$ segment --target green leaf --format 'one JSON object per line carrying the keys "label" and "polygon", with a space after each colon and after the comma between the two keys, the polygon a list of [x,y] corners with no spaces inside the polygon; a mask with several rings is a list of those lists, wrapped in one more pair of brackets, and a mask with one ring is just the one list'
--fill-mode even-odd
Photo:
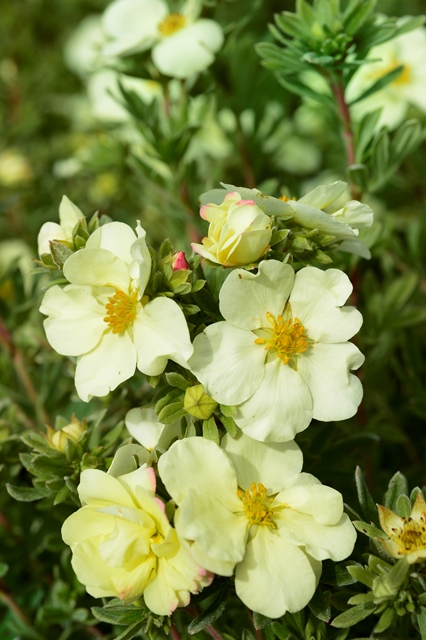
{"label": "green leaf", "polygon": [[348,600],[348,604],[354,605],[363,604],[367,602],[373,602],[375,597],[373,593],[370,591],[367,593],[360,593],[353,596]]}
{"label": "green leaf", "polygon": [[404,557],[394,565],[388,573],[386,577],[387,583],[392,590],[398,590],[404,582],[410,568],[410,566]]}
{"label": "green leaf", "polygon": [[373,572],[366,568],[359,566],[354,565],[352,566],[348,566],[348,571],[353,578],[362,584],[370,588],[372,588],[375,576]]}
{"label": "green leaf", "polygon": [[70,491],[69,486],[65,484],[61,489],[59,489],[55,497],[54,504],[55,505],[57,505],[65,501],[68,497],[70,493]]}
{"label": "green leaf", "polygon": [[199,291],[205,286],[206,282],[206,280],[205,280],[199,279],[201,280],[197,280],[192,286],[191,293],[195,293]]}
{"label": "green leaf", "polygon": [[29,502],[41,499],[49,495],[50,493],[49,489],[44,487],[38,488],[20,487],[9,484],[6,484],[6,488],[10,496],[16,500],[23,502]]}
{"label": "green leaf", "polygon": [[401,472],[397,471],[389,482],[388,489],[385,495],[384,507],[385,506],[392,511],[396,512],[397,506],[397,501],[400,495],[404,494],[408,494],[408,483],[406,478]]}
{"label": "green leaf", "polygon": [[372,172],[376,177],[379,184],[388,169],[390,157],[390,145],[389,136],[387,130],[383,129],[375,139],[373,143],[372,152],[372,157],[371,161],[372,165]]}
{"label": "green leaf", "polygon": [[378,123],[382,112],[382,108],[378,108],[364,115],[364,116],[356,126],[355,131],[355,138],[356,160],[357,163],[362,163],[364,159],[368,154],[368,147],[376,132]]}
{"label": "green leaf", "polygon": [[323,591],[319,586],[315,592],[314,596],[308,604],[309,608],[313,615],[324,622],[328,623],[331,617],[330,591]]}
{"label": "green leaf", "polygon": [[220,419],[222,423],[226,430],[232,438],[235,438],[238,432],[238,428],[233,418],[226,416],[222,415]]}
{"label": "green leaf", "polygon": [[169,385],[173,387],[176,387],[182,390],[186,390],[192,384],[185,377],[180,374],[173,372],[165,374],[166,379]]}
{"label": "green leaf", "polygon": [[416,147],[420,144],[424,136],[422,127],[419,121],[415,119],[412,119],[405,122],[399,127],[391,144],[391,159],[394,164],[399,165],[403,160],[405,158],[413,152]]}
{"label": "green leaf", "polygon": [[136,636],[144,624],[144,622],[136,622],[128,627],[127,629],[120,634],[113,639],[115,640],[130,640]]}
{"label": "green leaf", "polygon": [[281,72],[276,74],[279,84],[292,93],[303,98],[310,98],[319,102],[329,109],[333,107],[333,99],[328,94],[318,93],[302,83],[302,82],[293,78],[291,79],[287,77]]}
{"label": "green leaf", "polygon": [[175,388],[167,393],[167,394],[163,396],[156,402],[154,409],[157,417],[164,407],[173,402],[176,402],[178,399],[181,400],[183,396],[180,390]]}
{"label": "green leaf", "polygon": [[360,467],[356,467],[355,479],[358,497],[362,512],[367,521],[372,522],[379,528],[378,512],[374,501],[365,482],[363,474]]}
{"label": "green leaf", "polygon": [[264,628],[269,625],[273,621],[272,619],[257,612],[253,612],[253,624],[256,630],[260,630]]}
{"label": "green leaf", "polygon": [[368,187],[369,179],[369,172],[367,166],[364,164],[354,164],[347,167],[347,171],[348,177],[350,182],[359,187],[362,191],[366,191]]}
{"label": "green leaf", "polygon": [[0,562],[0,578],[4,577],[6,574],[9,568],[9,567],[6,563],[2,562]]}
{"label": "green leaf", "polygon": [[199,616],[190,623],[188,627],[188,632],[191,636],[202,630],[205,626],[210,625],[221,616],[225,609],[228,597],[229,588],[227,584],[219,593],[218,595],[208,608]]}
{"label": "green leaf", "polygon": [[183,401],[181,400],[167,405],[162,409],[158,415],[158,421],[164,424],[171,424],[181,419],[187,413],[184,408]]}
{"label": "green leaf", "polygon": [[65,262],[73,253],[72,249],[70,247],[63,244],[59,241],[55,240],[51,240],[49,244],[50,244],[51,252],[53,259],[57,266],[62,269]]}
{"label": "green leaf", "polygon": [[166,238],[162,243],[159,249],[158,254],[158,255],[160,259],[161,260],[171,255],[174,251],[173,246],[170,240],[171,239]]}
{"label": "green leaf", "polygon": [[279,623],[277,622],[272,622],[271,627],[275,634],[278,639],[279,640],[289,640],[290,636],[287,629]]}
{"label": "green leaf", "polygon": [[393,623],[396,617],[396,613],[394,607],[389,607],[384,610],[378,622],[374,628],[374,634],[382,633],[388,629]]}
{"label": "green leaf", "polygon": [[107,605],[104,607],[92,607],[91,610],[96,619],[102,622],[119,625],[129,625],[144,621],[149,616],[150,612],[147,608],[143,608],[132,606],[125,606]]}
{"label": "green leaf", "polygon": [[384,298],[386,305],[386,310],[389,315],[393,315],[404,307],[418,286],[418,277],[416,273],[410,272],[396,279],[395,278],[385,292]]}
{"label": "green leaf", "polygon": [[29,447],[34,449],[40,452],[44,452],[51,449],[47,442],[46,438],[41,434],[32,432],[28,432],[20,436],[21,440]]}
{"label": "green leaf", "polygon": [[152,388],[156,388],[161,380],[162,374],[161,374],[154,376],[150,376],[146,374],[145,375],[146,379],[148,383]]}
{"label": "green leaf", "polygon": [[409,497],[403,494],[398,497],[397,502],[397,512],[399,516],[407,520],[410,516],[411,512],[411,503]]}
{"label": "green leaf", "polygon": [[393,36],[395,38],[405,33],[407,33],[424,25],[425,21],[425,15],[421,15],[413,17],[409,16],[405,16],[400,20],[398,20],[398,25],[396,30]]}
{"label": "green leaf", "polygon": [[226,417],[235,418],[238,412],[237,408],[234,406],[230,406],[221,404],[219,405],[221,413]]}
{"label": "green leaf", "polygon": [[219,434],[214,417],[212,416],[206,420],[203,420],[203,437],[213,441],[219,445]]}
{"label": "green leaf", "polygon": [[387,539],[388,537],[387,535],[383,530],[362,521],[353,521],[353,524],[357,530],[363,533],[371,538],[378,538]]}
{"label": "green leaf", "polygon": [[420,608],[420,613],[416,614],[416,618],[421,636],[421,640],[426,640],[426,609],[423,607]]}
{"label": "green leaf", "polygon": [[367,617],[375,610],[376,606],[373,602],[365,602],[367,603],[360,604],[344,612],[336,617],[331,623],[332,626],[338,628],[345,628],[353,626]]}
{"label": "green leaf", "polygon": [[[323,561],[323,568],[320,580],[322,583],[334,586],[346,586],[355,584],[356,580],[351,576],[345,564],[336,564],[329,560]],[[346,564],[349,566],[352,565],[362,566],[357,563],[351,562]]]}

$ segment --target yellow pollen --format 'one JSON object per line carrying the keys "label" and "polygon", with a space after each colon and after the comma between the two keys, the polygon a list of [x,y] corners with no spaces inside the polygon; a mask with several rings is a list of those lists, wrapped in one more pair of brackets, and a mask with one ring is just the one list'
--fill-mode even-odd
{"label": "yellow pollen", "polygon": [[274,508],[270,506],[275,499],[272,497],[268,497],[266,489],[262,483],[252,483],[250,489],[251,490],[237,490],[237,496],[241,501],[248,519],[251,524],[261,525],[265,525],[276,530],[277,527],[273,519],[274,512],[281,508],[279,506]]}
{"label": "yellow pollen", "polygon": [[280,358],[284,364],[288,364],[290,360],[291,356],[305,352],[312,346],[305,334],[305,329],[298,318],[290,319],[284,322],[283,315],[278,315],[276,319],[271,313],[267,312],[266,316],[268,321],[272,326],[273,330],[266,330],[270,334],[270,338],[259,338],[254,341],[256,344],[265,345],[264,350],[274,349],[278,358]]}
{"label": "yellow pollen", "polygon": [[169,36],[180,30],[185,26],[186,22],[186,18],[182,14],[176,13],[169,14],[159,25],[158,28],[160,32],[163,36]]}
{"label": "yellow pollen", "polygon": [[138,302],[137,297],[138,293],[135,291],[129,295],[116,288],[114,296],[108,298],[108,304],[105,306],[107,314],[103,319],[112,329],[112,333],[116,334],[125,331],[133,322],[135,318],[137,305]]}
{"label": "yellow pollen", "polygon": [[403,517],[403,526],[399,529],[393,529],[394,535],[389,536],[400,546],[399,554],[407,554],[420,549],[426,549],[426,525],[424,517],[421,517],[418,522],[414,522],[412,518],[410,517],[407,522]]}
{"label": "yellow pollen", "polygon": [[286,195],[282,195],[279,199],[285,202],[287,202],[291,200],[296,201],[296,197],[293,196],[292,198],[287,197]]}

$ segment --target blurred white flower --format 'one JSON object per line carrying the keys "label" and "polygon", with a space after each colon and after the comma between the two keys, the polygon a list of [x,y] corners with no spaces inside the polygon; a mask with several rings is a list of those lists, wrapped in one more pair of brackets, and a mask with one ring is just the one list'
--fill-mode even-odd
{"label": "blurred white flower", "polygon": [[115,0],[107,8],[103,15],[103,27],[110,40],[102,50],[106,56],[118,56],[152,49],[152,57],[154,64],[162,74],[177,78],[188,78],[210,66],[214,60],[214,55],[223,45],[223,33],[221,27],[215,21],[207,19],[198,19],[202,6],[202,2],[190,0],[185,3],[181,13],[171,13],[165,0]]}
{"label": "blurred white flower", "polygon": [[361,66],[350,81],[347,91],[347,98],[349,102],[355,99],[384,75],[399,66],[404,66],[401,74],[392,82],[374,94],[354,105],[351,109],[352,114],[355,119],[359,119],[364,115],[378,108],[383,108],[377,127],[385,125],[391,128],[396,128],[404,119],[411,104],[426,114],[426,29],[421,27],[413,31],[402,35],[390,41],[373,48],[369,53],[368,58],[372,61]]}
{"label": "blurred white flower", "polygon": [[102,53],[102,50],[107,38],[102,26],[102,15],[90,15],[85,17],[73,32],[67,41],[64,48],[64,58],[69,69],[79,75],[85,76],[86,75],[100,69],[105,63],[105,59]]}
{"label": "blurred white flower", "polygon": [[0,184],[11,188],[30,182],[34,177],[33,170],[29,161],[18,149],[8,148],[0,153]]}

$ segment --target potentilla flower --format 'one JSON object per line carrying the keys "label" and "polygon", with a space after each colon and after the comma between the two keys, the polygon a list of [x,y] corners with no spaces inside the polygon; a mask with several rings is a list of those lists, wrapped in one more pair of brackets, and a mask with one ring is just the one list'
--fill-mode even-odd
{"label": "potentilla flower", "polygon": [[377,538],[384,548],[392,557],[400,559],[405,557],[409,564],[426,560],[426,503],[422,491],[419,489],[415,501],[408,519],[401,517],[386,507],[378,505],[379,520],[383,530],[388,536],[388,540]]}
{"label": "potentilla flower", "polygon": [[276,198],[262,194],[259,190],[224,184],[222,189],[215,189],[202,194],[200,199],[203,205],[210,203],[220,204],[229,192],[237,191],[242,199],[252,200],[266,215],[273,216],[278,220],[293,222],[303,228],[311,230],[315,229],[323,235],[328,237],[328,244],[337,246],[339,250],[356,254],[368,259],[372,256],[362,241],[358,239],[359,229],[372,226],[373,220],[373,212],[368,205],[352,200],[347,202],[344,206],[340,206],[340,198],[347,188],[347,182],[337,181],[333,183],[319,186],[298,199]]}
{"label": "potentilla flower", "polygon": [[177,78],[187,78],[207,68],[214,60],[214,55],[221,47],[224,39],[222,29],[215,21],[207,19],[198,19],[202,6],[201,2],[187,1],[179,13],[171,12],[165,0],[114,0],[106,10],[103,16],[103,28],[111,40],[104,48],[104,54],[108,56],[123,55],[151,49],[153,63],[162,74]]}
{"label": "potentilla flower", "polygon": [[175,524],[178,534],[190,543],[191,552],[196,561],[209,570],[220,575],[229,576],[235,571],[236,593],[249,608],[266,616],[275,618],[302,609],[313,597],[321,572],[321,561],[327,558],[337,561],[346,558],[352,551],[357,535],[348,517],[344,514],[341,494],[329,487],[324,486],[310,474],[300,473],[302,466],[302,453],[294,442],[275,444],[259,443],[241,434],[235,440],[226,435],[221,442],[223,449],[210,440],[194,437],[178,441],[159,459],[159,473],[169,493],[178,506],[175,516]]}
{"label": "potentilla flower", "polygon": [[134,439],[149,451],[153,451],[157,447],[161,449],[167,449],[172,440],[182,434],[181,433],[180,421],[166,425],[158,421],[158,419],[153,408],[149,407],[143,407],[139,408],[134,408],[127,412],[125,419],[126,428]]}
{"label": "potentilla flower", "polygon": [[354,307],[342,307],[352,291],[352,286],[346,274],[336,268],[323,271],[314,267],[306,267],[295,273],[291,266],[274,260],[260,262],[258,274],[238,269],[229,274],[219,294],[220,309],[225,321],[209,325],[194,341],[194,354],[189,362],[191,369],[205,387],[207,393],[222,405],[237,405],[236,423],[248,435],[258,440],[279,442],[289,440],[308,426],[312,418],[325,421],[346,419],[354,415],[362,397],[362,384],[350,371],[358,368],[365,358],[354,344],[347,342],[359,329],[362,323],[362,315]]}
{"label": "potentilla flower", "polygon": [[172,299],[161,297],[149,300],[144,293],[151,271],[151,258],[145,240],[145,232],[141,227],[137,228],[138,238],[129,226],[120,222],[114,222],[98,228],[87,241],[86,248],[75,253],[64,263],[64,275],[71,284],[64,287],[54,286],[44,296],[40,310],[48,317],[44,322],[47,338],[52,347],[61,355],[78,356],[75,378],[76,389],[82,400],[87,401],[93,396],[104,396],[134,374],[136,368],[145,374],[154,376],[162,373],[169,358],[187,369],[187,360],[193,351],[185,318],[179,306]]}
{"label": "potentilla flower", "polygon": [[75,226],[79,221],[85,217],[81,210],[64,195],[59,206],[59,214],[60,224],[52,222],[47,222],[43,224],[38,235],[38,252],[40,257],[44,254],[51,254],[50,241],[54,240],[66,243],[70,246],[72,245],[72,233]]}
{"label": "potentilla flower", "polygon": [[349,84],[347,92],[347,98],[349,102],[357,98],[371,86],[389,72],[400,66],[404,67],[399,76],[395,80],[365,99],[354,105],[351,110],[354,118],[359,119],[364,115],[378,108],[382,110],[377,126],[378,128],[384,125],[390,128],[394,128],[404,121],[410,105],[414,106],[424,113],[426,112],[426,70],[424,62],[426,54],[426,29],[421,27],[371,49],[368,56],[368,62],[360,67],[354,75]]}
{"label": "potentilla flower", "polygon": [[79,581],[85,585],[88,593],[95,597],[118,597],[125,602],[131,602],[143,594],[146,605],[157,615],[170,615],[179,606],[189,605],[190,593],[196,593],[211,582],[211,576],[193,560],[185,541],[181,541],[167,519],[163,502],[155,496],[156,480],[154,470],[144,465],[135,471],[116,477],[96,469],[89,469],[82,472],[78,491],[83,507],[66,519],[62,528],[62,538],[73,549],[72,565]]}
{"label": "potentilla flower", "polygon": [[227,267],[242,266],[258,260],[268,249],[272,233],[270,217],[263,212],[253,200],[243,200],[239,192],[230,192],[225,197],[222,203],[218,205],[210,203],[202,206],[200,212],[201,217],[210,222],[208,236],[203,239],[201,244],[194,243],[191,245],[194,251],[213,262]]}

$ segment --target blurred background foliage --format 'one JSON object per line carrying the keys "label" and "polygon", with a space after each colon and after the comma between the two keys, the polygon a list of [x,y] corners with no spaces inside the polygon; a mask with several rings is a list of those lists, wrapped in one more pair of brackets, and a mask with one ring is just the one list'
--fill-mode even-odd
{"label": "blurred background foliage", "polygon": [[[276,12],[295,9],[291,0],[223,0],[206,2],[206,12],[224,26],[227,40],[213,67],[191,89],[193,96],[205,93],[208,101],[199,104],[190,133],[180,129],[178,112],[175,133],[166,143],[153,139],[172,173],[160,175],[133,152],[133,140],[115,124],[95,117],[86,101],[84,83],[64,63],[63,47],[84,17],[104,11],[106,0],[75,0],[53,4],[47,0],[25,0],[4,5],[0,27],[0,356],[0,637],[5,640],[25,638],[39,640],[117,637],[120,631],[106,622],[99,624],[90,611],[94,603],[72,573],[69,551],[60,538],[61,523],[75,509],[71,501],[64,499],[54,506],[50,494],[39,502],[15,502],[4,489],[7,482],[26,488],[33,485],[25,468],[30,450],[19,436],[43,432],[62,415],[66,425],[73,415],[98,423],[96,437],[85,449],[85,465],[106,467],[116,445],[126,437],[120,422],[128,409],[140,403],[151,391],[141,373],[105,399],[93,399],[89,405],[79,401],[73,386],[73,363],[55,353],[46,342],[38,309],[46,276],[33,276],[31,259],[37,257],[36,237],[43,222],[57,219],[59,203],[64,192],[88,216],[97,211],[133,225],[138,218],[147,230],[148,240],[156,249],[167,234],[177,250],[184,250],[206,230],[198,216],[198,195],[224,182],[263,189],[268,194],[298,196],[317,184],[345,178],[346,159],[338,114],[289,94],[261,64],[253,43],[273,40],[266,27]],[[381,503],[390,478],[398,469],[407,476],[409,487],[425,484],[426,440],[426,261],[425,179],[426,149],[424,141],[382,187],[364,198],[375,210],[376,222],[370,241],[372,258],[369,262],[352,256],[337,258],[333,266],[345,269],[355,285],[352,302],[363,312],[364,326],[355,340],[367,359],[360,373],[366,394],[356,417],[338,424],[315,423],[297,438],[305,457],[305,469],[343,493],[346,502],[358,509],[353,477],[356,464],[362,466],[374,500]],[[388,15],[419,15],[424,9],[424,0],[379,0],[377,9]],[[240,610],[230,605],[222,623],[230,638]],[[153,112],[129,94],[129,104],[147,120]],[[186,153],[194,132],[205,131],[192,153]],[[210,130],[201,129],[210,109],[214,116]],[[295,636],[305,627],[305,619],[294,622]],[[425,123],[425,115],[412,108],[409,114]],[[359,540],[357,560],[366,549],[366,540]],[[407,629],[399,637],[416,637],[415,631]],[[325,637],[314,625],[311,637]],[[368,620],[359,635],[370,633]],[[251,628],[249,618],[238,626]],[[194,637],[209,637],[205,631]]]}

